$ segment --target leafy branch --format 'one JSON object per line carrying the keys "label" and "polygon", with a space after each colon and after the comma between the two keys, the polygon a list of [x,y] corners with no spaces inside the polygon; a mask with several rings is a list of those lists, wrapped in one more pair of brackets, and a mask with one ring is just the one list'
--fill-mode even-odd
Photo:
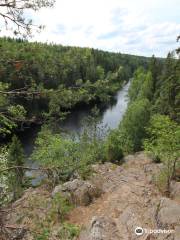
{"label": "leafy branch", "polygon": [[32,36],[32,30],[37,29],[35,30],[40,30],[44,27],[42,26],[38,26],[33,24],[32,20],[25,17],[25,12],[26,10],[30,10],[37,11],[44,7],[52,7],[54,4],[55,0],[32,0],[34,1],[28,0],[0,0],[0,15],[4,20],[5,26],[7,30],[11,30],[14,29],[13,31],[15,35],[21,35],[24,37],[28,36]]}

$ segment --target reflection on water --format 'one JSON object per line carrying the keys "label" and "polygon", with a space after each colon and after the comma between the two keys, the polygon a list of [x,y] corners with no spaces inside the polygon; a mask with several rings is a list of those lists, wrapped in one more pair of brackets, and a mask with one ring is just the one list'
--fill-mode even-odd
{"label": "reflection on water", "polygon": [[[127,96],[128,89],[130,84],[130,82],[124,86],[117,94],[115,97],[115,103],[107,108],[103,111],[101,113],[101,122],[100,126],[106,126],[107,129],[113,129],[117,127],[122,119],[125,112],[127,108],[128,101]],[[68,116],[65,121],[61,124],[60,123],[60,128],[64,131],[72,132],[72,131],[77,133],[81,131],[83,119],[90,115],[91,109],[87,107],[86,109],[82,109],[74,111],[70,114]],[[37,163],[33,162],[28,158],[31,154],[33,150],[37,133],[41,130],[39,129],[41,128],[36,126],[31,129],[27,130],[25,134],[22,133],[20,137],[22,142],[24,146],[25,153],[28,159],[26,165],[35,168],[38,166]],[[42,177],[39,173],[32,173],[32,171],[27,171],[26,174],[28,176],[32,176],[36,179],[32,180],[32,184],[35,185],[39,183]]]}
{"label": "reflection on water", "polygon": [[103,125],[107,125],[110,129],[114,129],[114,128],[118,127],[119,123],[122,119],[125,112],[126,111],[128,102],[127,95],[128,90],[130,83],[129,83],[122,88],[124,89],[122,89],[118,92],[116,97],[117,101],[115,105],[109,108],[103,113],[102,118],[102,123]]}
{"label": "reflection on water", "polygon": [[[107,128],[113,129],[117,127],[122,119],[123,116],[127,108],[128,101],[127,96],[128,89],[130,84],[130,82],[124,86],[117,94],[115,97],[116,100],[114,104],[110,106],[103,111],[101,113],[101,125],[105,126],[106,124]],[[86,108],[86,109],[77,110],[68,115],[67,119],[60,126],[61,130],[72,132],[72,131],[76,132],[80,132],[81,130],[83,118],[84,120],[90,114],[91,110],[90,108]],[[24,146],[24,148],[26,156],[30,156],[33,150],[34,145],[37,134],[40,130],[40,126],[34,126],[33,128],[26,130],[26,132],[20,134],[20,138]]]}
{"label": "reflection on water", "polygon": [[[103,111],[101,113],[101,125],[106,126],[107,126],[107,128],[113,129],[117,127],[122,119],[123,116],[126,110],[128,101],[127,96],[127,94],[130,83],[128,83],[119,91],[115,97],[115,103],[107,108]],[[72,132],[72,131],[76,132],[80,132],[81,131],[83,119],[87,117],[90,113],[92,109],[88,108],[86,109],[73,111],[67,118],[63,124],[61,124],[61,128],[66,131]]]}

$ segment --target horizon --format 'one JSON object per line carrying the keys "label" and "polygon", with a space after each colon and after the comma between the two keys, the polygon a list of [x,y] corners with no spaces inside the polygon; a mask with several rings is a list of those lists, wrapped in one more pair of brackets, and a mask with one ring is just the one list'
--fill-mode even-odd
{"label": "horizon", "polygon": [[[157,57],[166,57],[168,52],[172,51],[178,47],[178,43],[176,41],[177,36],[180,34],[180,3],[178,6],[178,0],[168,0],[165,2],[162,0],[152,0],[149,2],[145,2],[142,0],[130,1],[132,0],[116,0],[106,1],[100,0],[96,3],[95,0],[89,1],[78,0],[74,2],[71,0],[61,0],[56,2],[54,7],[49,9],[42,9],[38,12],[26,11],[26,17],[32,18],[35,24],[44,25],[47,27],[40,33],[36,33],[32,39],[27,39],[31,42],[37,41],[38,42],[59,44],[65,46],[69,46],[86,47],[111,52],[127,54],[148,57],[154,55]],[[13,37],[13,34],[9,31],[3,29],[0,33],[1,37],[5,36]]]}
{"label": "horizon", "polygon": [[114,54],[120,54],[134,56],[147,58],[151,58],[153,55],[157,58],[161,58],[164,59],[168,56],[162,57],[155,56],[154,53],[152,56],[138,55],[129,53],[119,52],[121,51],[117,52],[108,50],[104,50],[99,48],[96,48],[87,46],[81,47],[83,46],[69,45],[65,45],[60,43],[50,42],[45,42],[34,40],[35,41],[30,41],[30,39],[24,39],[19,37],[7,36],[0,36],[0,39],[7,38],[7,39],[10,38],[12,40],[19,40],[19,39],[25,42],[31,43],[35,43],[48,45],[51,46],[49,45],[63,46],[61,47],[77,48],[92,49],[94,50],[106,52]]}

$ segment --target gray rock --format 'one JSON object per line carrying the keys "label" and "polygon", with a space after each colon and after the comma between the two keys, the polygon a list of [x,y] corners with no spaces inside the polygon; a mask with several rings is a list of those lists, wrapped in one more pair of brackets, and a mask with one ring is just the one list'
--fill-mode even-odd
{"label": "gray rock", "polygon": [[157,217],[156,215],[157,224],[159,227],[168,228],[173,227],[180,225],[180,204],[179,204],[176,202],[167,198],[162,198],[160,201],[160,203],[157,210]]}
{"label": "gray rock", "polygon": [[120,235],[115,222],[111,219],[107,217],[93,217],[89,229],[84,231],[80,234],[79,240],[117,240],[121,239],[120,236]]}
{"label": "gray rock", "polygon": [[170,196],[174,199],[176,200],[180,200],[180,182],[178,182],[172,181],[170,187]]}
{"label": "gray rock", "polygon": [[176,226],[175,229],[175,236],[174,240],[179,240],[180,238],[180,226]]}
{"label": "gray rock", "polygon": [[58,193],[59,193],[64,197],[77,206],[83,205],[81,206],[86,206],[91,203],[94,199],[100,196],[101,192],[98,188],[88,181],[78,180],[80,179],[75,179],[75,180],[67,182],[61,185],[55,187],[55,188],[52,193],[52,197],[53,197]]}

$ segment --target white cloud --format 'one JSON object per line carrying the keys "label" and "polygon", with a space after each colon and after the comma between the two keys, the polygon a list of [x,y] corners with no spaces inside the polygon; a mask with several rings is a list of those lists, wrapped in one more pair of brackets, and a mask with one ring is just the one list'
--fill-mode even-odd
{"label": "white cloud", "polygon": [[155,54],[158,56],[165,56],[169,50],[175,49],[176,45],[175,39],[180,32],[180,4],[178,4],[179,0],[150,0],[97,0],[56,0],[56,6],[52,9],[44,9],[33,15],[34,20],[40,24],[46,25],[46,29],[40,34],[36,35],[33,40],[53,42],[59,43],[65,45],[71,45],[92,47],[102,49],[113,51],[123,52],[151,56],[149,55]]}

